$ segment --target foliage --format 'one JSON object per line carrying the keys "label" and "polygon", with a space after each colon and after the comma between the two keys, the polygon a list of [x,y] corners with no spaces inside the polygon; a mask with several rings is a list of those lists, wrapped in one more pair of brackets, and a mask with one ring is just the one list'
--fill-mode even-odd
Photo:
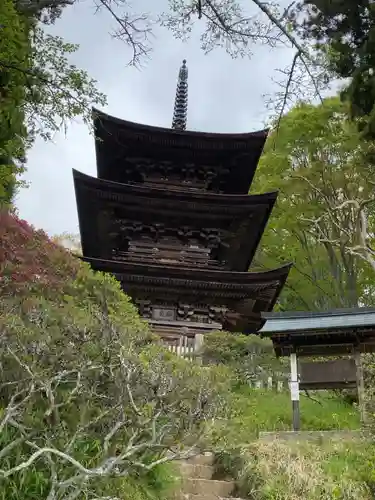
{"label": "foliage", "polygon": [[41,28],[29,21],[27,36],[30,41],[30,53],[28,58],[18,61],[14,61],[8,56],[0,60],[0,66],[17,74],[18,82],[24,93],[19,105],[25,119],[30,141],[39,136],[46,140],[50,140],[56,132],[62,129],[66,130],[68,122],[80,116],[86,124],[91,123],[91,105],[106,105],[106,97],[96,89],[96,81],[88,76],[86,72],[69,63],[70,55],[79,49],[77,45],[65,42],[62,38],[48,34]]}
{"label": "foliage", "polygon": [[[25,90],[23,76],[13,68],[25,63],[29,56],[29,46],[27,34],[27,26],[24,20],[17,14],[12,0],[5,0],[0,3],[0,20],[1,24],[0,33],[0,93],[1,97],[0,104],[0,205],[7,205],[11,202],[17,187],[17,175],[22,172],[23,168],[22,160],[25,152],[26,140],[26,130],[24,124],[24,113],[23,104],[25,96]],[[4,61],[9,62],[8,67],[4,66]]]}
{"label": "foliage", "polygon": [[122,329],[127,327],[135,333],[148,330],[145,323],[139,317],[129,298],[122,292],[120,284],[109,275],[101,273],[92,273],[88,265],[81,262],[59,245],[50,240],[44,232],[35,228],[9,211],[3,210],[0,214],[0,290],[2,298],[9,297],[15,301],[15,294],[21,300],[35,296],[56,301],[64,300],[68,304],[72,303],[78,307],[96,307],[99,311],[106,310],[112,321],[122,324]]}
{"label": "foliage", "polygon": [[0,212],[0,288],[2,297],[14,293],[28,295],[33,289],[44,290],[49,293],[60,293],[65,284],[74,278],[79,268],[78,260],[74,259],[61,247],[51,242],[43,231],[37,231],[25,221],[8,211],[4,210]]}
{"label": "foliage", "polygon": [[[258,437],[259,432],[272,431],[286,431],[292,429],[292,415],[289,391],[278,392],[269,390],[255,389],[243,386],[233,391],[230,408],[232,413],[229,419],[218,422],[211,435],[212,442],[217,448],[224,449],[248,444]],[[307,395],[301,392],[300,406],[301,410],[301,430],[327,430],[346,429],[351,430],[360,428],[359,412],[351,405],[346,403],[339,397],[327,392],[311,394]]]}
{"label": "foliage", "polygon": [[343,99],[349,99],[351,116],[359,119],[360,128],[372,140],[375,136],[375,4],[370,0],[363,0],[357,3],[350,0],[337,0],[328,2],[324,0],[302,0],[297,6],[299,27],[304,37],[316,41],[318,48],[328,55],[331,68],[340,78],[351,79],[342,94]]}
{"label": "foliage", "polygon": [[[298,443],[288,442],[284,444],[277,440],[270,442],[258,441],[259,431],[289,431],[292,425],[292,415],[290,397],[288,392],[279,393],[243,387],[235,390],[231,404],[232,413],[229,419],[220,421],[215,427],[211,435],[211,442],[216,451],[216,478],[231,477],[236,479],[237,485],[236,497],[254,500],[288,500],[298,498],[317,500],[346,499],[371,499],[367,496],[372,480],[372,467],[367,466],[373,458],[374,448],[360,443],[341,440],[336,442]],[[308,395],[301,394],[301,430],[354,430],[360,428],[359,414],[354,408],[328,392],[321,392]]]}
{"label": "foliage", "polygon": [[375,479],[373,471],[374,449],[373,444],[363,441],[329,440],[322,443],[304,442],[284,442],[276,440],[272,442],[258,442],[246,447],[233,450],[232,454],[223,452],[217,455],[217,468],[233,475],[238,479],[238,487],[237,496],[254,500],[297,500],[301,498],[308,500],[371,500]]}
{"label": "foliage", "polygon": [[375,434],[375,355],[372,353],[367,353],[361,356],[364,384],[364,392],[363,396],[364,410],[364,423],[367,430],[374,436]]}
{"label": "foliage", "polygon": [[52,241],[62,246],[77,255],[82,255],[82,252],[80,236],[79,234],[73,234],[66,232],[61,233],[63,234],[56,235],[52,237]]}
{"label": "foliage", "polygon": [[228,333],[223,331],[218,331],[206,335],[203,347],[203,355],[205,360],[209,363],[222,364],[233,370],[234,374],[235,384],[241,384],[263,379],[267,380],[267,376],[283,374],[285,371],[285,364],[275,358],[272,342],[268,339],[263,339],[256,335],[244,335]]}
{"label": "foliage", "polygon": [[[355,200],[359,203],[372,197],[372,184],[375,180],[374,171],[363,162],[369,146],[362,140],[356,126],[348,120],[347,105],[336,98],[328,98],[320,106],[301,103],[291,110],[280,122],[278,128],[271,133],[260,162],[252,190],[265,192],[279,189],[278,201],[266,230],[256,261],[257,266],[271,268],[279,264],[280,255],[294,263],[281,299],[281,309],[321,310],[336,307],[351,307],[372,302],[373,280],[370,268],[354,250],[357,243],[356,223],[357,212],[345,203]],[[369,222],[372,216],[369,211]]]}
{"label": "foliage", "polygon": [[91,105],[105,105],[106,97],[96,89],[96,81],[90,78],[86,72],[69,63],[70,56],[78,49],[77,45],[71,44],[58,37],[47,34],[36,22],[35,17],[17,12],[13,0],[3,0],[0,7],[0,90],[1,94],[0,113],[0,205],[9,205],[20,183],[19,176],[24,170],[26,151],[37,136],[49,141],[58,130],[66,130],[67,124],[73,119],[79,117],[86,123],[91,123]]}
{"label": "foliage", "polygon": [[25,113],[27,117],[27,124],[29,133],[33,137],[41,136],[44,140],[50,140],[56,132],[62,129],[65,131],[69,122],[76,118],[81,118],[85,124],[91,125],[91,105],[98,105],[105,106],[107,97],[96,89],[96,81],[88,76],[87,72],[76,67],[69,62],[70,55],[78,50],[78,45],[65,42],[62,38],[48,34],[36,25],[31,32],[31,43],[32,48],[31,57],[32,65],[28,67],[20,67],[19,70],[23,73],[26,90]]}
{"label": "foliage", "polygon": [[32,17],[46,24],[53,24],[61,15],[64,7],[68,5],[73,5],[74,0],[14,0],[15,5],[18,11],[23,15],[28,17]]}
{"label": "foliage", "polygon": [[2,251],[0,262],[2,270],[8,270],[6,278],[1,280],[0,329],[1,384],[0,389],[0,489],[4,499],[89,499],[98,497],[127,498],[129,487],[140,500],[150,491],[162,491],[161,465],[199,445],[213,418],[224,410],[228,383],[220,368],[212,370],[177,357],[155,344],[147,326],[139,317],[115,279],[108,275],[93,272],[61,247],[51,242],[45,234],[39,232],[9,213],[2,213],[0,244]]}

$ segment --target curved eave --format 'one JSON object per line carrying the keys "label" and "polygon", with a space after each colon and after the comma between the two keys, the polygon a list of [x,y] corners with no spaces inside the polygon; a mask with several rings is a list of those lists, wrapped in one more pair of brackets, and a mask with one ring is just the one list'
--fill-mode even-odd
{"label": "curved eave", "polygon": [[[225,180],[222,184],[225,191],[235,193],[248,193],[252,181],[268,135],[268,129],[247,133],[210,133],[170,129],[140,124],[116,118],[94,109],[93,114],[98,177],[126,182],[129,175],[139,176],[136,165],[129,165],[125,168],[125,158],[137,158],[141,157],[150,158],[154,161],[170,161],[177,165],[186,162],[192,162],[199,166],[205,165],[217,170],[223,165],[230,168],[230,173],[225,175]],[[125,172],[129,167],[133,174]]]}
{"label": "curved eave", "polygon": [[264,145],[269,131],[268,129],[245,133],[212,133],[184,130],[180,130],[141,124],[121,119],[107,114],[93,107],[92,113],[95,131],[97,137],[103,139],[107,137],[108,132],[105,127],[106,123],[124,132],[146,134],[153,137],[152,139],[144,137],[145,141],[158,143],[168,138],[174,139],[174,147],[180,147],[184,149],[191,143],[191,147],[195,147],[197,142],[201,145],[200,149],[217,150],[246,150],[260,144]]}
{"label": "curved eave", "polygon": [[264,337],[268,337],[272,340],[275,352],[277,356],[289,356],[292,352],[296,352],[300,356],[325,356],[330,355],[353,354],[357,349],[364,353],[375,352],[375,334],[374,329],[366,326],[358,330],[349,331],[345,329],[325,332],[313,330],[304,332],[276,333],[264,335],[261,330],[260,334]]}
{"label": "curved eave", "polygon": [[273,342],[275,351],[278,356],[288,355],[295,350],[300,355],[316,355],[350,353],[357,347],[363,352],[374,352],[375,346],[375,308],[353,308],[349,309],[338,309],[329,311],[311,312],[282,312],[263,315],[266,321],[265,325],[259,333],[263,336],[271,338]]}
{"label": "curved eave", "polygon": [[[197,297],[203,291],[211,296],[218,291],[225,291],[229,297],[238,292],[254,296],[253,290],[268,286],[272,293],[268,298],[255,299],[255,305],[246,306],[247,302],[243,303],[238,311],[234,311],[228,321],[227,328],[233,331],[241,331],[245,333],[253,333],[263,326],[265,320],[260,316],[260,312],[268,312],[272,310],[288,276],[292,264],[287,264],[276,269],[259,272],[234,272],[183,268],[154,265],[146,265],[99,259],[79,257],[84,261],[90,264],[94,270],[113,274],[124,283],[136,283],[147,286],[154,285],[159,289],[177,288],[183,293],[193,292]],[[254,331],[254,320],[258,326]]]}
{"label": "curved eave", "polygon": [[138,185],[122,184],[109,181],[104,181],[73,170],[74,183],[75,187],[82,246],[85,255],[92,257],[104,256],[98,251],[98,245],[104,236],[98,232],[98,226],[95,222],[99,215],[99,208],[111,203],[115,203],[123,206],[124,216],[127,212],[133,214],[132,218],[137,217],[139,222],[160,210],[164,214],[164,218],[174,219],[177,214],[185,213],[188,218],[202,218],[207,227],[214,222],[217,228],[226,223],[229,212],[235,221],[236,226],[228,234],[228,239],[223,241],[222,258],[232,270],[247,271],[255,254],[277,197],[277,192],[253,195],[231,195],[185,191],[170,191],[163,189]]}
{"label": "curved eave", "polygon": [[109,197],[112,193],[125,196],[129,194],[152,197],[164,200],[193,201],[204,204],[225,204],[247,206],[262,204],[275,203],[278,195],[277,191],[259,194],[223,194],[208,192],[177,190],[167,190],[162,188],[146,186],[141,184],[129,184],[100,179],[83,173],[73,169],[73,177],[76,186],[81,185],[98,191],[103,191],[107,192]]}
{"label": "curved eave", "polygon": [[101,259],[79,256],[82,260],[91,264],[94,269],[115,274],[130,272],[144,276],[159,278],[166,277],[169,279],[173,278],[206,283],[208,287],[214,288],[223,284],[239,286],[254,283],[265,283],[286,279],[293,264],[288,263],[275,269],[257,272],[248,272],[226,271],[207,269],[188,268],[163,265],[147,265],[110,260]]}

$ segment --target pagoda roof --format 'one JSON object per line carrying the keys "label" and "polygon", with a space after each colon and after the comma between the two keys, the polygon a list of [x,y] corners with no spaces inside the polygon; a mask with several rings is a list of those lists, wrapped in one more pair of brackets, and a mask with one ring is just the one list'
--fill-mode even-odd
{"label": "pagoda roof", "polygon": [[259,333],[263,336],[271,338],[277,356],[283,356],[288,355],[295,350],[299,356],[326,356],[352,353],[355,349],[359,349],[363,352],[375,352],[375,308],[352,308],[318,312],[288,312],[264,314],[265,324]]}
{"label": "pagoda roof", "polygon": [[254,333],[254,323],[257,323],[257,331],[264,323],[260,313],[264,311],[271,311],[285,283],[292,264],[288,264],[273,270],[258,272],[236,272],[186,268],[163,265],[147,265],[84,257],[80,257],[84,261],[89,263],[94,270],[112,273],[122,284],[124,291],[133,297],[139,291],[151,293],[161,292],[165,298],[167,292],[175,297],[183,295],[192,297],[197,302],[207,299],[214,300],[221,305],[227,304],[231,310],[228,314],[227,323],[223,325],[226,329],[247,334]]}
{"label": "pagoda roof", "polygon": [[116,204],[130,220],[149,223],[164,221],[166,225],[179,227],[183,225],[194,225],[199,231],[203,228],[224,228],[226,236],[221,246],[221,259],[227,263],[229,268],[238,271],[247,271],[258,245],[277,197],[277,192],[253,195],[230,195],[199,191],[169,190],[143,185],[122,184],[110,181],[101,180],[73,170],[83,253],[89,257],[102,257],[100,241],[102,237],[96,222],[100,211]]}
{"label": "pagoda roof", "polygon": [[135,123],[114,117],[96,109],[93,109],[93,118],[96,142],[97,173],[99,178],[127,182],[130,169],[137,178],[137,165],[126,160],[130,158],[148,158],[154,161],[169,161],[182,167],[189,163],[210,167],[214,170],[226,167],[226,171],[220,184],[225,192],[236,194],[244,194],[248,192],[268,134],[268,129],[247,133],[211,133],[165,128]]}

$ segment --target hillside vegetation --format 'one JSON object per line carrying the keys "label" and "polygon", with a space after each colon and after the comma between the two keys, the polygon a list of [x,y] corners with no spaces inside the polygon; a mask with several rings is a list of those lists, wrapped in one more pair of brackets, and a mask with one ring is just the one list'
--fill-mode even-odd
{"label": "hillside vegetation", "polygon": [[[259,432],[272,431],[289,431],[292,427],[292,416],[290,396],[288,391],[278,393],[274,391],[255,389],[244,386],[232,392],[232,415],[229,421],[220,422],[215,426],[213,438],[217,444],[230,446],[246,444],[257,438]],[[360,428],[360,422],[358,410],[347,403],[341,398],[328,392],[324,392],[307,396],[302,393],[300,397],[301,425],[301,430],[355,430]]]}
{"label": "hillside vegetation", "polygon": [[[238,479],[238,492],[243,499],[268,500],[288,500],[300,497],[315,500],[341,499],[369,500],[370,468],[365,466],[372,460],[372,446],[355,443],[343,443],[328,447],[307,444],[296,449],[277,443],[256,443],[258,431],[291,428],[289,394],[252,389],[245,384],[260,369],[283,370],[265,343],[256,339],[256,359],[251,349],[254,339],[240,336],[227,338],[225,333],[215,334],[207,344],[207,354],[216,359],[217,366],[204,367],[177,357],[163,349],[114,279],[100,273],[95,273],[64,249],[12,213],[4,211],[0,213],[0,360],[0,499],[15,500],[89,500],[104,498],[127,500],[166,499],[173,495],[176,477],[170,458],[183,456],[193,447],[216,450],[218,474],[225,471]],[[317,402],[302,396],[301,407],[303,429],[355,428],[359,425],[357,411],[338,398],[326,393]]]}
{"label": "hillside vegetation", "polygon": [[229,451],[222,451],[217,454],[217,474],[234,476],[237,480],[237,489],[236,496],[253,500],[331,500],[335,499],[344,500],[372,500],[375,482],[373,467],[375,457],[373,444],[365,441],[347,441],[339,440],[328,440],[322,443],[284,442],[280,441],[266,442],[261,441]]}
{"label": "hillside vegetation", "polygon": [[47,499],[54,500],[88,499],[105,497],[126,499],[165,498],[165,490],[172,477],[165,463],[201,442],[205,423],[221,413],[224,407],[223,395],[227,394],[228,386],[220,371],[203,368],[179,358],[162,349],[154,340],[147,327],[113,278],[99,273],[95,274],[61,247],[50,241],[46,235],[8,212],[1,212],[0,217],[0,354],[1,358],[0,417],[0,498],[11,500]]}
{"label": "hillside vegetation", "polygon": [[[222,332],[216,332],[205,338],[205,358],[227,365],[235,375],[230,398],[231,418],[218,420],[210,435],[210,444],[216,451],[216,478],[234,477],[237,481],[236,497],[251,500],[296,500],[302,498],[308,500],[370,500],[375,482],[373,471],[374,447],[371,441],[337,439],[320,442],[264,442],[257,439],[259,432],[291,430],[292,416],[289,391],[280,392],[250,388],[246,382],[267,378],[267,373],[283,379],[288,368],[287,363],[274,357],[272,346],[269,341],[252,336],[233,335]],[[340,396],[328,391],[300,394],[301,430],[360,430],[359,410]]]}

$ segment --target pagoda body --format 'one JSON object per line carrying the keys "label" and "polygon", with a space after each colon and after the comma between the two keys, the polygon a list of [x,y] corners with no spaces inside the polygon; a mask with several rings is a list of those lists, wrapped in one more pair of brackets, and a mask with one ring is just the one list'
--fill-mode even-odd
{"label": "pagoda body", "polygon": [[248,271],[277,196],[275,192],[256,195],[247,195],[267,136],[267,130],[245,134],[218,134],[186,131],[187,83],[187,70],[184,62],[179,75],[172,129],[142,125],[118,119],[95,110],[93,114],[96,140],[97,178],[73,171],[81,237],[83,257],[96,270],[112,273],[120,280],[123,289],[132,299],[142,316],[152,324],[154,331],[165,337],[184,335],[190,336],[222,328],[234,332],[255,333],[265,324],[260,313],[271,311],[288,275],[290,265],[270,271],[253,273]]}

